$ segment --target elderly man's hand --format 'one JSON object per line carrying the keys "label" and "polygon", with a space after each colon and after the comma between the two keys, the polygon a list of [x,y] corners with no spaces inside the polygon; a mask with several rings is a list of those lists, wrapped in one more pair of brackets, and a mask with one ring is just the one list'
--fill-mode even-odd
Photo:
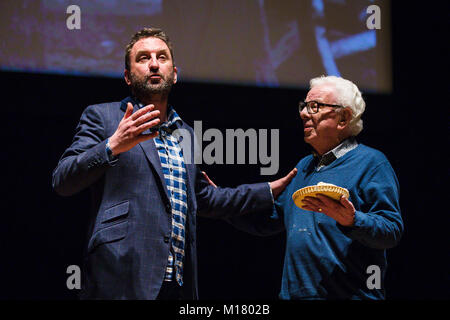
{"label": "elderly man's hand", "polygon": [[353,205],[346,197],[342,196],[339,202],[329,197],[322,194],[317,194],[317,198],[311,197],[305,197],[303,201],[306,204],[303,208],[310,211],[321,212],[337,221],[337,222],[343,226],[353,226],[354,224],[355,209]]}

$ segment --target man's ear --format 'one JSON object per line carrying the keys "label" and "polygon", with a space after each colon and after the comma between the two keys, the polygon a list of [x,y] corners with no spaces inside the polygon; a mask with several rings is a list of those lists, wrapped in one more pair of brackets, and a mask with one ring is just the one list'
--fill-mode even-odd
{"label": "man's ear", "polygon": [[173,68],[174,70],[174,79],[173,83],[174,85],[177,81],[177,67],[174,66]]}
{"label": "man's ear", "polygon": [[338,126],[342,128],[344,128],[348,126],[351,120],[352,116],[352,110],[349,108],[345,108],[341,110],[340,114],[340,118]]}
{"label": "man's ear", "polygon": [[124,71],[124,79],[128,86],[129,85],[131,84],[130,78],[130,74],[128,70],[126,68]]}

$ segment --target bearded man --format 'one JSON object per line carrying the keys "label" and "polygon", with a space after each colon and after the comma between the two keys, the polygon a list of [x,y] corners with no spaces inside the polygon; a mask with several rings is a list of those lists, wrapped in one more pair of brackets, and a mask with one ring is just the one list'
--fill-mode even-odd
{"label": "bearded man", "polygon": [[295,168],[288,176],[273,182],[239,186],[235,188],[220,188],[210,185],[207,178],[187,155],[191,155],[175,133],[177,129],[187,130],[193,137],[193,130],[178,115],[174,108],[167,103],[171,86],[177,82],[177,69],[174,62],[172,45],[165,33],[158,28],[144,28],[135,34],[126,48],[124,77],[133,94],[120,102],[99,104],[87,107],[81,117],[72,144],[64,153],[53,173],[53,187],[58,194],[68,196],[89,188],[92,194],[93,210],[90,220],[81,297],[91,299],[198,299],[197,280],[196,215],[221,218],[253,212],[272,212],[274,200],[295,174]]}

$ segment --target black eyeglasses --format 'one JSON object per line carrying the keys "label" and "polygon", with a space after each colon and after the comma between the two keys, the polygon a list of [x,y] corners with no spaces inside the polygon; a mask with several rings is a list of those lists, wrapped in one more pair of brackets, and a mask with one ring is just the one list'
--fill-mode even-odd
{"label": "black eyeglasses", "polygon": [[306,106],[308,114],[314,114],[319,112],[320,107],[325,106],[340,108],[345,108],[344,106],[329,104],[319,102],[315,101],[307,101],[309,102],[300,101],[299,104],[299,112],[301,112]]}

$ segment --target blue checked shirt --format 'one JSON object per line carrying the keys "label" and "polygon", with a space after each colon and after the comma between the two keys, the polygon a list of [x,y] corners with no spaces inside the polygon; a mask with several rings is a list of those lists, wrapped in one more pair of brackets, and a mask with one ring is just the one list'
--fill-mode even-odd
{"label": "blue checked shirt", "polygon": [[[171,249],[169,253],[168,263],[165,274],[164,281],[172,281],[175,275],[177,283],[181,286],[183,283],[183,263],[185,252],[185,236],[186,216],[188,207],[187,204],[187,189],[186,185],[187,173],[183,157],[182,150],[176,138],[171,134],[176,128],[175,123],[182,120],[170,105],[168,111],[168,121],[161,124],[158,129],[159,135],[153,139],[158,152],[166,185],[170,196],[172,211]],[[141,103],[139,107],[144,107]]]}

